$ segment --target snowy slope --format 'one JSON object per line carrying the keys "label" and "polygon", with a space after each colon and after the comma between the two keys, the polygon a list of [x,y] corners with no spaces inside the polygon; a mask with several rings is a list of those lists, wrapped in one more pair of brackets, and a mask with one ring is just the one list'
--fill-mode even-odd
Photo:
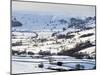
{"label": "snowy slope", "polygon": [[[65,15],[52,15],[44,14],[28,13],[30,14],[22,13],[13,13],[13,17],[17,17],[15,18],[19,21],[24,25],[21,27],[12,27],[12,32],[13,30],[12,35],[13,35],[12,38],[12,43],[20,42],[20,41],[22,42],[22,46],[12,46],[13,51],[14,50],[19,50],[17,49],[22,50],[27,49],[27,51],[33,51],[34,53],[38,53],[40,50],[45,51],[51,51],[51,53],[55,53],[59,52],[63,50],[68,50],[75,47],[76,45],[77,44],[86,43],[84,42],[91,41],[89,42],[95,46],[95,17],[84,17],[84,19],[80,18],[78,21],[82,20],[84,22],[81,24],[75,26],[81,26],[83,27],[79,29],[72,27],[68,28],[68,26],[69,26],[71,22],[70,19],[73,17],[68,17]],[[87,51],[90,51],[88,48],[85,50],[81,50],[81,52],[85,52],[84,51],[89,53],[90,54],[92,53]],[[60,39],[57,37],[61,35],[63,35],[66,37]],[[71,38],[65,38],[68,36],[69,36],[72,35],[74,36]],[[90,50],[91,48],[93,52],[95,52],[95,49],[92,49],[92,48],[93,47],[89,48]],[[53,33],[56,33],[56,35],[52,36]],[[41,40],[46,40],[43,42],[41,42]],[[76,19],[77,22],[77,18],[73,18]],[[29,31],[31,32],[26,32]],[[63,29],[64,27],[64,31]],[[89,35],[91,36],[88,36]],[[86,37],[83,37],[84,36]]]}
{"label": "snowy slope", "polygon": [[[38,34],[38,38],[33,38],[33,40],[36,40],[36,42],[32,41],[31,37],[30,39],[29,37],[35,36],[35,34],[31,34],[30,32],[29,36],[27,33],[21,34],[23,32],[19,32],[19,34],[15,34],[16,32],[12,34],[16,35],[16,39],[12,39],[12,42],[17,42],[21,40],[23,44],[23,46],[16,46],[18,47],[15,46],[11,48],[16,49],[22,49],[20,50],[27,48],[25,49],[30,50],[36,53],[37,53],[41,50],[46,51],[51,51],[52,53],[56,53],[62,50],[63,49],[67,50],[68,49],[74,48],[76,44],[79,44],[83,42],[83,43],[89,40],[94,46],[95,44],[95,28],[92,29],[80,31],[77,33],[76,32],[70,33],[70,35],[74,35],[74,37],[69,39],[61,38],[63,39],[57,39],[57,37],[56,36],[52,37],[51,34],[52,36],[52,32],[37,32]],[[82,38],[79,36],[85,35],[90,33],[93,33],[93,35],[86,37]],[[66,34],[69,32],[65,31],[64,32],[60,32],[56,35],[62,34]],[[47,41],[43,42],[39,42],[39,39],[47,39]],[[88,51],[91,51],[87,49],[86,51],[85,49],[85,51],[89,53]],[[58,44],[55,42],[60,42]],[[94,51],[95,51],[95,49],[91,50]],[[83,49],[83,51],[81,50],[83,53],[84,51]],[[36,45],[38,46],[33,46]]]}

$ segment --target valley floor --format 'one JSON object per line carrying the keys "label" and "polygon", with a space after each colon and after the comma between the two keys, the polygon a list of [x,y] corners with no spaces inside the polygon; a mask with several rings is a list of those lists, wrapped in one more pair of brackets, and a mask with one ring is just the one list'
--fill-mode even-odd
{"label": "valley floor", "polygon": [[[36,59],[38,58],[33,58],[28,56],[22,57],[24,56],[12,56],[12,74],[17,74],[24,73],[22,74],[27,73],[32,73],[47,72],[53,72],[60,71],[57,69],[61,69],[66,71],[73,70],[74,70],[77,64],[79,64],[83,66],[84,66],[84,70],[87,69],[88,70],[89,69],[93,69],[93,68],[95,65],[96,64],[94,59],[76,59],[72,57],[66,56],[56,56],[58,55],[54,56],[50,56],[51,57],[52,57],[53,60],[51,64],[49,61],[50,60],[44,57],[45,58],[40,58]],[[62,62],[63,63],[62,66],[60,66],[56,64],[58,62]],[[38,66],[40,65],[38,64],[41,64],[42,62],[43,66],[42,68]],[[48,56],[45,57],[50,57]]]}

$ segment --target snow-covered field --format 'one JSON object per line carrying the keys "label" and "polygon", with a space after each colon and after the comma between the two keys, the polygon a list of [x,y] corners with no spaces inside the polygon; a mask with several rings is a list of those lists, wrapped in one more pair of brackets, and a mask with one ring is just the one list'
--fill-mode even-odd
{"label": "snow-covered field", "polygon": [[[56,34],[57,35],[52,37],[52,34],[56,32],[49,31],[48,33],[47,31],[43,32],[42,31],[40,32],[35,32],[36,33],[35,35],[34,32],[15,32],[17,31],[11,33],[15,36],[12,36],[12,43],[21,42],[22,42],[22,45],[16,46],[12,46],[12,49],[15,50],[24,50],[26,49],[27,51],[31,51],[35,53],[38,53],[40,50],[45,51],[51,51],[51,53],[56,53],[62,50],[62,49],[66,49],[67,50],[72,48],[75,47],[76,44],[85,43],[83,42],[89,41],[93,44],[95,45],[95,26],[94,28],[87,30],[80,31],[76,33],[74,29],[73,33],[71,33],[69,34],[75,36],[72,38],[67,39],[63,38],[59,39],[56,37],[59,35],[65,35],[70,32],[72,31],[65,30],[67,31],[62,31]],[[86,52],[90,54],[90,53],[95,52],[95,47],[90,47],[92,48],[87,48],[87,51],[86,49],[82,51],[82,50],[79,52]],[[88,34],[93,34],[93,35],[82,38],[81,37],[81,36],[86,35]],[[42,39],[46,40],[44,41],[46,42],[41,42]],[[36,36],[37,33],[38,37],[34,37]],[[90,49],[92,50],[89,50]]]}
{"label": "snow-covered field", "polygon": [[[62,66],[58,66],[55,64],[50,64],[48,59],[42,58],[44,59],[40,58],[38,59],[36,58],[26,57],[16,56],[12,56],[12,74],[23,73],[29,73],[44,72],[54,72],[58,70],[52,70],[47,68],[60,69],[58,68],[67,70],[74,69],[77,64],[80,64],[84,66],[84,69],[92,69],[95,65],[95,60],[91,59],[76,59],[72,57],[66,56],[49,56],[53,58],[51,59],[56,59],[52,62],[54,63],[61,62],[63,62],[63,65]],[[44,67],[43,68],[39,68],[38,65],[41,63],[43,63]]]}

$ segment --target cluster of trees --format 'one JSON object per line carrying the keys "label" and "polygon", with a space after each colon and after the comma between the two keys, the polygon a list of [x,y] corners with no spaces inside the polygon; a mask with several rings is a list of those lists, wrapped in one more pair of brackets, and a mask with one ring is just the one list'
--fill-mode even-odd
{"label": "cluster of trees", "polygon": [[29,51],[27,53],[25,49],[24,51],[16,50],[18,51],[12,50],[12,55],[26,55],[26,54],[30,55],[34,55],[36,53]]}
{"label": "cluster of trees", "polygon": [[84,58],[88,59],[92,59],[94,58],[87,53],[85,51],[84,53],[82,52],[76,52],[75,54],[74,52],[72,56],[76,57],[78,59],[83,59]]}
{"label": "cluster of trees", "polygon": [[94,33],[87,33],[89,34],[84,34],[79,37],[81,38],[88,37],[94,35]]}
{"label": "cluster of trees", "polygon": [[42,42],[46,42],[48,40],[45,38],[40,38],[42,39],[38,39],[38,41]]}
{"label": "cluster of trees", "polygon": [[19,21],[16,21],[18,20],[14,17],[14,19],[12,19],[12,27],[16,27],[24,25]]}
{"label": "cluster of trees", "polygon": [[21,46],[22,45],[22,41],[14,43],[12,43],[12,46]]}
{"label": "cluster of trees", "polygon": [[41,55],[51,55],[51,52],[49,51],[44,51],[40,50],[38,54]]}
{"label": "cluster of trees", "polygon": [[88,17],[85,19],[75,18],[71,18],[70,21],[69,26],[67,27],[71,28],[69,27],[74,27],[80,29],[85,29],[87,27],[85,26],[86,24],[87,23],[92,20],[95,20],[96,18],[96,16],[92,17]]}
{"label": "cluster of trees", "polygon": [[65,34],[67,35],[63,34],[59,34],[58,36],[57,34],[57,39],[63,39],[61,38],[70,39],[72,38],[76,35],[69,35]]}
{"label": "cluster of trees", "polygon": [[76,64],[75,69],[76,70],[84,70],[84,66],[79,64]]}
{"label": "cluster of trees", "polygon": [[85,24],[84,20],[75,18],[71,18],[70,21],[70,23],[68,27],[71,28],[69,27],[74,27],[79,29],[84,27],[84,23]]}
{"label": "cluster of trees", "polygon": [[26,54],[26,50],[22,51],[16,51],[12,50],[12,55],[22,55]]}
{"label": "cluster of trees", "polygon": [[91,20],[96,20],[96,16],[92,17],[88,17],[84,20],[87,22],[89,22]]}
{"label": "cluster of trees", "polygon": [[84,43],[76,44],[76,46],[75,47],[68,50],[62,50],[56,54],[61,55],[66,55],[78,58],[83,58],[85,56],[88,58],[93,58],[88,55],[89,54],[83,53],[78,53],[78,51],[79,51],[86,48],[93,46],[90,42],[91,41],[87,41]]}
{"label": "cluster of trees", "polygon": [[64,19],[60,19],[59,22],[62,24],[64,24],[68,22]]}
{"label": "cluster of trees", "polygon": [[52,37],[57,35],[59,32],[53,32],[55,33],[52,33],[51,37],[52,35]]}

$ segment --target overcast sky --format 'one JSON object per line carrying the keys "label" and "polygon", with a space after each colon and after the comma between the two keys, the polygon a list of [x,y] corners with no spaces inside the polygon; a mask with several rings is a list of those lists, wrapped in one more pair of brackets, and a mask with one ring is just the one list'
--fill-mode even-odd
{"label": "overcast sky", "polygon": [[72,16],[95,16],[95,6],[87,6],[73,5],[69,5],[65,4],[67,5],[61,4],[57,4],[43,3],[29,2],[23,2],[13,1],[12,4],[12,12],[28,11],[31,12],[43,13],[52,14],[64,14]]}

